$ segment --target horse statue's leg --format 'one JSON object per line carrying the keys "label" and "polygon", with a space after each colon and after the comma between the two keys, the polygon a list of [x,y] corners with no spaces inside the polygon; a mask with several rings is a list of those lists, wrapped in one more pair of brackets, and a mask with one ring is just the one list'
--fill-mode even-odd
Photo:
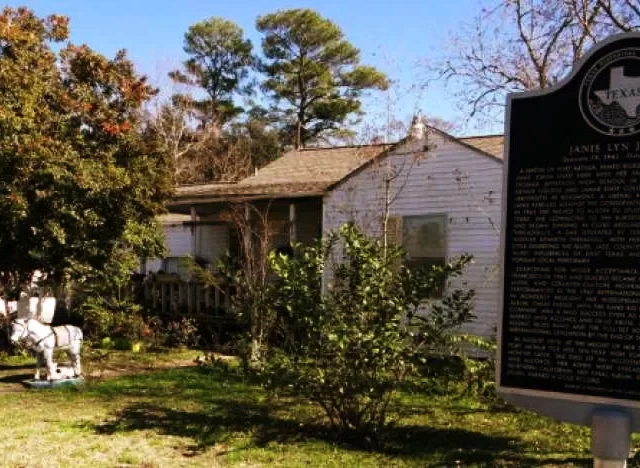
{"label": "horse statue's leg", "polygon": [[74,377],[80,377],[81,373],[80,350],[80,344],[74,344],[66,351],[72,364],[74,371]]}
{"label": "horse statue's leg", "polygon": [[49,349],[45,348],[43,352],[46,362],[48,373],[48,380],[53,380],[55,375],[56,375],[56,367],[53,361],[53,349]]}
{"label": "horse statue's leg", "polygon": [[35,381],[40,379],[40,370],[43,364],[42,353],[38,352],[35,353],[36,359],[36,368],[34,376]]}
{"label": "horse statue's leg", "polygon": [[82,373],[81,362],[80,350],[79,348],[75,358],[74,370],[76,377],[80,377]]}

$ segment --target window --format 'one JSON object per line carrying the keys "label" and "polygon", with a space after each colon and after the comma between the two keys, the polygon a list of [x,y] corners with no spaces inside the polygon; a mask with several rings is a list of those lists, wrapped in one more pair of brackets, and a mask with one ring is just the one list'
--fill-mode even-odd
{"label": "window", "polygon": [[418,268],[431,267],[432,265],[443,266],[446,262],[447,251],[446,244],[446,238],[447,216],[443,214],[430,215],[408,216],[402,218],[402,245],[406,252],[407,256],[407,265],[411,268]]}
{"label": "window", "polygon": [[428,267],[432,265],[445,265],[447,256],[447,245],[446,240],[448,219],[446,214],[431,214],[427,215],[407,216],[390,216],[387,225],[387,240],[390,245],[398,245],[403,247],[407,254],[408,264],[413,267]]}
{"label": "window", "polygon": [[[413,270],[435,266],[443,266],[447,260],[447,244],[446,239],[448,218],[446,214],[430,214],[426,215],[399,217],[390,217],[387,231],[389,243],[402,246],[406,252],[406,258],[405,265]],[[434,298],[440,298],[444,295],[445,285],[444,281],[434,293]]]}

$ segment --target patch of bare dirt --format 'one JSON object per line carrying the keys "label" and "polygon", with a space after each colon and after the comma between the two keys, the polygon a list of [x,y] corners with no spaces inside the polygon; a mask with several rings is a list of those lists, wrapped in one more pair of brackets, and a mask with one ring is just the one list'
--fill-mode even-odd
{"label": "patch of bare dirt", "polygon": [[[94,353],[84,359],[83,363],[85,379],[90,382],[108,378],[112,378],[120,376],[173,368],[180,368],[197,366],[199,362],[204,362],[204,358],[200,357],[193,359],[156,359],[150,358],[123,362],[119,360],[111,360],[108,352]],[[16,367],[6,367],[0,370],[0,394],[22,392],[30,389],[22,383],[32,378],[36,366],[23,365]],[[217,359],[233,359],[228,356],[216,356]]]}
{"label": "patch of bare dirt", "polygon": [[92,363],[84,376],[90,379],[109,378],[125,375],[164,369],[187,367],[197,366],[197,363],[192,359],[177,359],[175,360],[164,360],[151,363],[137,362],[132,362],[124,364],[120,363],[106,363],[103,365]]}

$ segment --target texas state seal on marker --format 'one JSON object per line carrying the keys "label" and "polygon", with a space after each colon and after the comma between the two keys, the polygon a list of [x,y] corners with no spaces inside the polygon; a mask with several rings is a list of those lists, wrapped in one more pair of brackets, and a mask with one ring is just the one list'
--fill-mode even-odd
{"label": "texas state seal on marker", "polygon": [[600,59],[587,71],[580,87],[579,98],[579,107],[585,121],[594,129],[603,134],[617,136],[628,136],[640,132],[640,48],[630,47],[610,53]]}

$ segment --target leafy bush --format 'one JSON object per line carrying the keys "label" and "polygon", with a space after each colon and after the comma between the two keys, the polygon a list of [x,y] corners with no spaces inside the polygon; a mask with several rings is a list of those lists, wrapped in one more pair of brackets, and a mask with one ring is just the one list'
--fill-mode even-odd
{"label": "leafy bush", "polygon": [[477,352],[472,357],[463,352],[460,353],[465,365],[465,371],[462,380],[464,385],[463,390],[466,394],[471,394],[488,403],[496,403],[498,399],[496,389],[495,379],[496,371],[496,341],[473,335],[462,335],[457,338],[464,348],[469,347]]}
{"label": "leafy bush", "polygon": [[476,335],[460,334],[454,334],[447,337],[448,348],[446,353],[432,354],[417,366],[419,381],[419,385],[429,387],[433,393],[451,395],[456,393],[462,396],[473,396],[490,403],[496,399],[495,382],[495,357],[496,345],[494,341]]}
{"label": "leafy bush", "polygon": [[142,315],[142,308],[134,299],[131,284],[131,273],[137,266],[139,259],[132,250],[116,248],[101,272],[87,272],[82,282],[75,282],[73,294],[75,305],[74,312],[81,316],[82,326],[87,336],[95,340],[106,338],[105,345],[126,349],[130,348],[133,342],[148,338],[152,332]]}
{"label": "leafy bush", "polygon": [[[472,319],[473,291],[454,290],[437,303],[433,298],[445,280],[459,275],[472,258],[466,255],[447,265],[420,271],[412,271],[400,265],[401,249],[383,247],[382,243],[368,238],[355,225],[346,225],[324,242],[313,247],[300,249],[293,257],[271,254],[271,265],[278,279],[274,287],[280,293],[273,306],[277,314],[282,341],[280,347],[271,349],[267,375],[269,385],[276,389],[289,389],[321,406],[334,427],[343,432],[357,433],[374,446],[381,444],[384,430],[388,425],[387,410],[394,393],[417,364],[425,361],[430,352],[443,349],[450,341],[448,337],[462,324]],[[342,261],[331,266],[328,260],[332,253],[341,253]],[[326,291],[322,290],[323,274],[328,281]]]}
{"label": "leafy bush", "polygon": [[148,337],[151,331],[145,322],[141,314],[141,306],[128,299],[120,300],[114,298],[94,297],[88,297],[82,306],[83,327],[87,335],[93,339],[98,340],[107,337],[114,343],[122,343],[122,346],[127,347],[126,342],[133,342]]}
{"label": "leafy bush", "polygon": [[193,347],[197,345],[200,337],[198,327],[194,318],[183,318],[172,320],[165,323],[161,324],[157,332],[162,336],[160,340],[164,346],[171,347]]}
{"label": "leafy bush", "polygon": [[261,368],[265,357],[264,351],[268,346],[269,339],[276,321],[276,316],[274,305],[278,293],[273,283],[269,281],[270,267],[268,263],[268,255],[260,254],[263,249],[258,249],[250,265],[239,266],[237,261],[229,256],[219,263],[219,273],[222,281],[227,284],[232,292],[230,300],[230,313],[235,318],[242,329],[247,330],[236,341],[236,348],[239,352],[245,367]]}

